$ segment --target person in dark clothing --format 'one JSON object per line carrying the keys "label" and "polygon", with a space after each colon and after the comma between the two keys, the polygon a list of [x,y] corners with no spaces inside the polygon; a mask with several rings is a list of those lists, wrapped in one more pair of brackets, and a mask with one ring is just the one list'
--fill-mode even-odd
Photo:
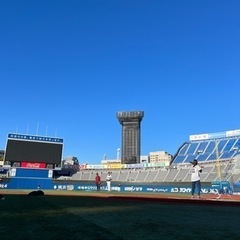
{"label": "person in dark clothing", "polygon": [[97,191],[100,191],[101,182],[101,178],[98,173],[96,173],[95,182],[97,187]]}

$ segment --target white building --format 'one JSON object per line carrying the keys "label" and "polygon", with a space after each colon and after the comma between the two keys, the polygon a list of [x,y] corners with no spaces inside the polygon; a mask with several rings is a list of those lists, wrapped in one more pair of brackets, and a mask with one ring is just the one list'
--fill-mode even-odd
{"label": "white building", "polygon": [[149,163],[149,156],[145,155],[141,155],[143,156],[140,156],[140,163]]}
{"label": "white building", "polygon": [[155,152],[150,152],[150,154],[149,159],[150,163],[157,164],[162,164],[164,166],[169,166],[172,159],[172,155],[168,153],[165,151],[157,151]]}

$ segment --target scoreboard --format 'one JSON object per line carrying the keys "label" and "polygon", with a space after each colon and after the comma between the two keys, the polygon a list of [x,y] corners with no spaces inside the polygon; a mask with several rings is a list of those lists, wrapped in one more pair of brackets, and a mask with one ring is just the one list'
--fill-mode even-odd
{"label": "scoreboard", "polygon": [[63,139],[59,138],[42,136],[26,135],[18,134],[12,134],[8,134],[5,156],[4,160],[5,164],[10,164],[11,166],[22,167],[44,168],[48,167],[49,168],[53,168],[61,165],[63,145]]}

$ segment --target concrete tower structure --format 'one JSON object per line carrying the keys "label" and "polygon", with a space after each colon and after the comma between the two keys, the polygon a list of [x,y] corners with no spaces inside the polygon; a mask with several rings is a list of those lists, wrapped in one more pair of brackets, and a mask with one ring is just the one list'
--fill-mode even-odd
{"label": "concrete tower structure", "polygon": [[140,163],[141,141],[141,137],[140,124],[142,119],[144,115],[144,111],[135,111],[127,112],[123,111],[125,112],[117,112],[117,117],[119,121],[122,126],[122,146],[121,163],[124,164],[131,164]]}

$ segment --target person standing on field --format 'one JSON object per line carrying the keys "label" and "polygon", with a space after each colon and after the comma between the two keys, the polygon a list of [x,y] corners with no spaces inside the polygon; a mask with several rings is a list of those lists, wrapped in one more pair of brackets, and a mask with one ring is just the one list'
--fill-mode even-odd
{"label": "person standing on field", "polygon": [[111,185],[112,177],[110,172],[108,172],[106,179],[107,186],[107,190],[110,191],[111,191]]}
{"label": "person standing on field", "polygon": [[189,162],[193,165],[192,166],[190,171],[191,175],[192,188],[191,193],[192,194],[191,198],[194,198],[195,189],[197,188],[198,199],[199,198],[200,198],[201,189],[200,174],[202,171],[202,167],[198,165],[198,161],[196,159],[194,160],[192,161],[194,162]]}
{"label": "person standing on field", "polygon": [[101,182],[101,178],[97,172],[96,174],[95,181],[97,189],[97,191],[100,191]]}

